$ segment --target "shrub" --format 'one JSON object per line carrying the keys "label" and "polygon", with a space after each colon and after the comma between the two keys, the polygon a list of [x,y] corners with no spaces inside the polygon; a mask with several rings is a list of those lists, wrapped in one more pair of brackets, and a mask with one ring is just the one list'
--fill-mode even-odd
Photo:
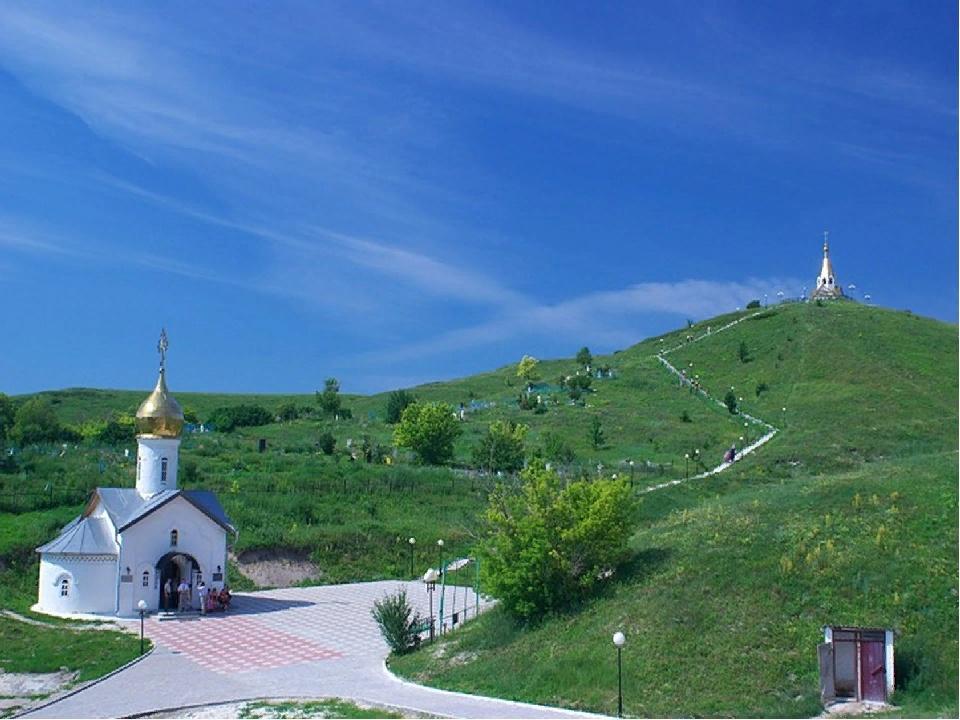
{"label": "shrub", "polygon": [[495,471],[514,472],[522,468],[524,460],[524,441],[528,428],[524,425],[518,424],[508,420],[504,421],[499,420],[490,424],[487,431],[473,451],[473,460],[476,466],[489,471]]}
{"label": "shrub", "polygon": [[751,359],[748,347],[745,341],[741,341],[738,348],[738,354],[739,360],[743,363],[748,363]]}
{"label": "shrub", "polygon": [[118,418],[114,418],[108,421],[98,433],[96,439],[98,442],[109,445],[128,445],[134,443],[136,434],[134,417],[129,416],[121,416]]}
{"label": "shrub", "polygon": [[407,599],[406,591],[402,589],[391,595],[385,595],[383,599],[374,602],[374,607],[370,612],[376,622],[384,639],[394,654],[404,654],[415,648],[419,643],[418,627],[423,624],[423,619],[414,613]]}
{"label": "shrub", "polygon": [[439,465],[445,464],[452,459],[454,442],[461,432],[460,423],[456,420],[452,407],[443,403],[421,403],[417,402],[404,409],[401,419],[394,432],[394,439],[397,445],[412,449],[421,463]]}
{"label": "shrub", "polygon": [[21,447],[36,443],[54,442],[78,438],[79,434],[62,426],[58,420],[51,404],[42,398],[30,398],[17,409],[13,425],[8,436]]}
{"label": "shrub", "polygon": [[536,460],[521,474],[522,486],[518,491],[510,491],[500,485],[493,493],[485,517],[488,528],[481,552],[485,558],[481,566],[492,593],[498,597],[509,614],[518,619],[528,621],[546,612],[560,610],[589,596],[626,556],[635,504],[626,481],[620,480],[575,481],[565,488],[559,476]]}
{"label": "shrub", "polygon": [[286,402],[277,407],[277,415],[281,421],[290,421],[298,419],[300,415],[300,411],[294,402]]}
{"label": "shrub", "polygon": [[327,455],[332,455],[334,451],[336,443],[336,439],[330,431],[326,431],[320,435],[318,439],[318,444],[322,452]]}
{"label": "shrub", "polygon": [[543,434],[544,448],[544,456],[549,460],[565,464],[573,463],[576,458],[575,452],[565,440],[558,434],[549,431]]}
{"label": "shrub", "polygon": [[687,423],[691,423],[693,421],[692,420],[687,410],[684,410],[681,415],[680,418],[681,422]]}
{"label": "shrub", "polygon": [[746,306],[747,309],[754,309],[758,308],[762,305],[761,304],[759,299],[754,299],[749,302]]}
{"label": "shrub", "polygon": [[588,347],[584,346],[578,352],[576,356],[576,361],[578,365],[585,368],[591,365],[593,360],[592,355]]}
{"label": "shrub", "polygon": [[590,436],[590,440],[594,449],[599,449],[605,444],[605,436],[602,428],[602,424],[599,417],[595,416],[591,417]]}
{"label": "shrub", "polygon": [[737,404],[737,400],[736,396],[732,390],[728,390],[724,398],[724,403],[731,414],[736,414],[738,409]]}
{"label": "shrub", "polygon": [[416,402],[416,398],[410,393],[404,390],[398,390],[390,393],[387,401],[385,413],[385,422],[388,424],[395,424],[399,422],[404,409]]}
{"label": "shrub", "polygon": [[769,388],[768,383],[760,381],[756,386],[755,391],[757,397],[759,397],[762,393],[767,391]]}
{"label": "shrub", "polygon": [[230,432],[238,427],[259,426],[272,423],[274,415],[260,405],[240,405],[216,408],[210,414],[208,422],[212,424],[219,430],[223,432]]}

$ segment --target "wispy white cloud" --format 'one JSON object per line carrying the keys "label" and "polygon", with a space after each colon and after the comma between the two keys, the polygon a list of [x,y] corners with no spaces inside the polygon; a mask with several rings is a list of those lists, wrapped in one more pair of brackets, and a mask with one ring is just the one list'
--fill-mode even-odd
{"label": "wispy white cloud", "polygon": [[642,339],[638,332],[638,320],[655,315],[667,315],[682,318],[704,318],[745,306],[751,299],[775,298],[780,291],[793,295],[802,284],[795,279],[777,278],[722,282],[692,279],[669,283],[659,282],[640,283],[620,290],[590,293],[557,303],[522,307],[488,322],[457,329],[424,341],[412,343],[400,348],[376,350],[366,358],[375,362],[408,360],[429,355],[504,342],[517,337],[534,338],[538,337],[567,338],[572,342],[585,342],[608,348],[621,347]]}

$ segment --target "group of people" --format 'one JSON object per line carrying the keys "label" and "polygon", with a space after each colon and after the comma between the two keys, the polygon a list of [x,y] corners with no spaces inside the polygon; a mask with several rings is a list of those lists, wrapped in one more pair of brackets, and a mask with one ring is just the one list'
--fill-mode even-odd
{"label": "group of people", "polygon": [[[225,611],[229,609],[232,597],[228,586],[224,585],[221,589],[209,588],[201,579],[197,586],[197,592],[200,604],[200,610],[203,615],[210,611],[220,610]],[[189,611],[192,606],[192,588],[184,579],[174,588],[172,580],[168,578],[165,582],[163,587],[164,603],[164,609],[169,610],[176,591],[177,611],[182,612]]]}

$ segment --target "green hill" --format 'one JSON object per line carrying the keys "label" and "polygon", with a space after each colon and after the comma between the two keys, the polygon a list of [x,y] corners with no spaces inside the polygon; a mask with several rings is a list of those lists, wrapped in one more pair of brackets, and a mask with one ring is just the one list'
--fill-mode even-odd
{"label": "green hill", "polygon": [[[529,425],[528,452],[543,451],[548,432],[575,454],[561,469],[572,476],[623,473],[640,494],[645,488],[718,464],[725,448],[758,438],[761,429],[677,383],[656,358],[658,352],[699,379],[716,400],[731,390],[743,409],[781,429],[770,442],[723,474],[643,494],[632,562],[589,607],[520,630],[495,611],[433,649],[395,661],[394,667],[421,680],[464,690],[612,712],[616,691],[610,634],[623,628],[629,637],[624,663],[628,715],[808,715],[817,713],[816,646],[822,624],[880,625],[897,629],[899,699],[910,714],[957,713],[957,329],[931,319],[846,302],[788,305],[714,318],[594,360],[593,369],[609,366],[613,376],[597,378],[581,403],[571,403],[559,382],[579,369],[572,358],[540,362],[540,411],[520,409],[516,400],[525,387],[512,364],[490,373],[410,389],[419,399],[464,404],[468,411],[453,468],[418,468],[401,452],[393,463],[350,461],[345,446],[378,445],[390,455],[392,428],[383,422],[387,394],[343,397],[353,418],[337,421],[307,412],[301,419],[223,433],[186,434],[182,446],[181,485],[215,488],[242,532],[236,550],[267,549],[309,554],[329,583],[409,574],[408,536],[417,536],[419,553],[443,536],[451,553],[468,553],[480,530],[478,515],[495,480],[470,470],[471,450],[492,420],[506,418]],[[133,485],[135,446],[98,446],[87,442],[68,447],[35,447],[18,450],[0,465],[0,580],[9,589],[0,605],[24,609],[35,591],[36,567],[31,550],[78,510],[90,487]],[[64,423],[83,423],[133,411],[150,388],[137,391],[74,389],[44,393]],[[180,393],[169,378],[177,399],[204,419],[217,406],[256,402],[275,412],[285,402],[316,409],[314,397]],[[322,431],[336,436],[337,453],[323,456],[316,445]],[[596,417],[606,440],[595,448],[588,430]],[[702,458],[702,465],[686,467],[686,453]],[[259,438],[267,439],[267,451],[256,452]]]}

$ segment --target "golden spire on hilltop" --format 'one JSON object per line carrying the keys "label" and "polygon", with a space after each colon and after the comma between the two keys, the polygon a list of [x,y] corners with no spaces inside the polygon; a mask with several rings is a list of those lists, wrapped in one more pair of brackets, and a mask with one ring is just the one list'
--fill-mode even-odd
{"label": "golden spire on hilltop", "polygon": [[155,388],[140,406],[136,414],[136,425],[138,434],[169,438],[176,438],[180,436],[184,420],[183,412],[179,404],[169,393],[165,380],[165,357],[168,346],[166,331],[162,329],[157,348],[160,358],[160,366],[158,379]]}

